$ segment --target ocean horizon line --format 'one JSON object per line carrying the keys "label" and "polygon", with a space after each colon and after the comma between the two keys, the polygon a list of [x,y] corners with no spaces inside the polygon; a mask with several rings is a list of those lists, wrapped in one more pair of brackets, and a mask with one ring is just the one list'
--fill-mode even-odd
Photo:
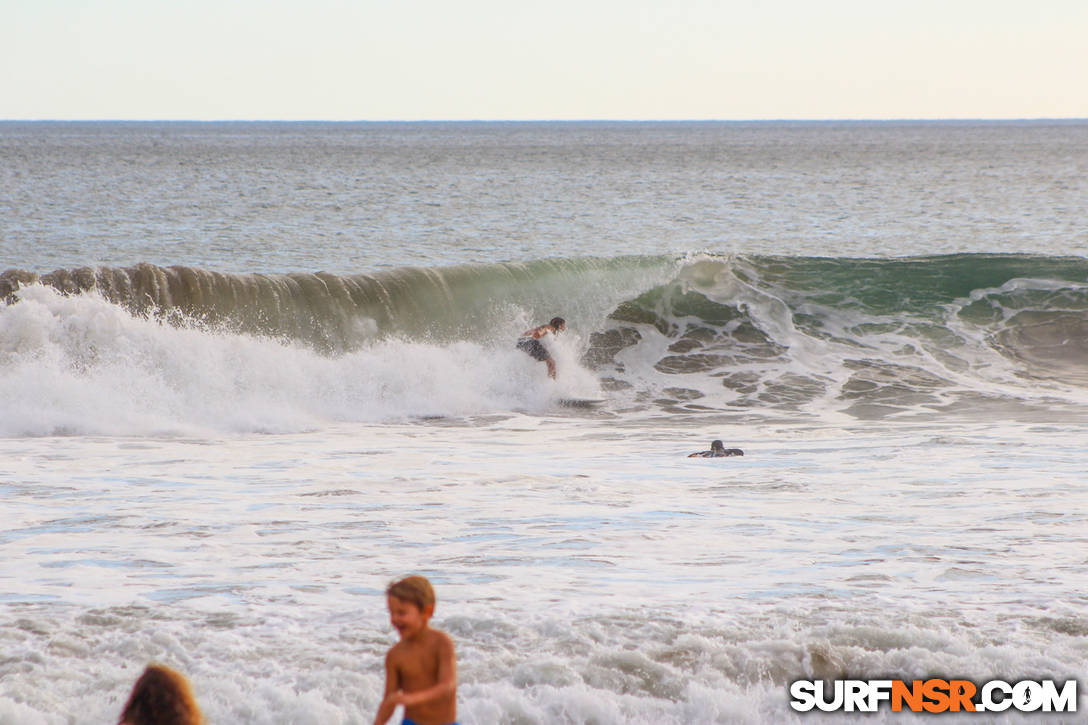
{"label": "ocean horizon line", "polygon": [[1027,123],[1088,123],[1088,117],[949,117],[845,118],[809,118],[700,119],[696,118],[627,119],[621,118],[517,119],[274,119],[246,118],[198,119],[172,118],[88,118],[74,119],[52,118],[2,118],[0,124],[187,124],[193,125],[234,124],[392,125],[460,124],[471,125],[628,124],[632,125],[645,124],[706,124],[741,125],[748,124],[811,125],[834,124],[1004,124]]}

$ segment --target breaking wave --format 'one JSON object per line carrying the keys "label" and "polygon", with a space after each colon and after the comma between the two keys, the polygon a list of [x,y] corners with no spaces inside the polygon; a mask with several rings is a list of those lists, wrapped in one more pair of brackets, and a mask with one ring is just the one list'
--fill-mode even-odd
{"label": "breaking wave", "polygon": [[[551,411],[558,397],[610,397],[604,416],[669,415],[672,421],[705,420],[708,415],[772,417],[843,416],[851,420],[909,416],[1004,416],[1033,420],[1083,415],[1088,397],[1088,259],[1024,255],[961,255],[893,259],[703,256],[552,259],[515,264],[399,269],[374,275],[288,274],[230,274],[186,267],[85,268],[40,274],[9,269],[0,279],[0,393],[8,403],[0,431],[7,434],[214,430],[296,430],[336,420],[395,420]],[[558,314],[567,318],[570,330],[552,349],[562,371],[556,385],[512,343],[522,330]]]}

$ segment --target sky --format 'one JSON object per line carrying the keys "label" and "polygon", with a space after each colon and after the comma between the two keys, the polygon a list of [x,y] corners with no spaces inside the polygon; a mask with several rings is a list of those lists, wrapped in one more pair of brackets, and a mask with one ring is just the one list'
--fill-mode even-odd
{"label": "sky", "polygon": [[541,120],[1061,118],[1088,118],[1088,2],[1081,0],[418,0],[0,0],[0,120]]}

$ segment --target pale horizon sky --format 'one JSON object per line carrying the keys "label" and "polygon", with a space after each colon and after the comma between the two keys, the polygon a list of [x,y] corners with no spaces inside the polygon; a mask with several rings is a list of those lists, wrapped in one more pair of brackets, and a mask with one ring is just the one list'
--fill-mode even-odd
{"label": "pale horizon sky", "polygon": [[534,4],[492,0],[378,2],[369,0],[0,0],[0,120],[679,120],[986,119],[1088,118],[1088,3],[1083,0],[913,0],[743,0],[557,0]]}

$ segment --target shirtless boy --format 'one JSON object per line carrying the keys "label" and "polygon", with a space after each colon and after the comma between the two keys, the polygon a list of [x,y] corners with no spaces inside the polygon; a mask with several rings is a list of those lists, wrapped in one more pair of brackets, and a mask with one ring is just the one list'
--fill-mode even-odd
{"label": "shirtless boy", "polygon": [[385,660],[386,678],[385,695],[374,720],[374,725],[385,725],[398,704],[406,706],[403,725],[456,725],[456,663],[453,642],[447,634],[429,627],[429,621],[433,615],[436,599],[431,583],[423,576],[411,576],[390,584],[386,591],[391,623],[400,635],[400,641],[389,650]]}

